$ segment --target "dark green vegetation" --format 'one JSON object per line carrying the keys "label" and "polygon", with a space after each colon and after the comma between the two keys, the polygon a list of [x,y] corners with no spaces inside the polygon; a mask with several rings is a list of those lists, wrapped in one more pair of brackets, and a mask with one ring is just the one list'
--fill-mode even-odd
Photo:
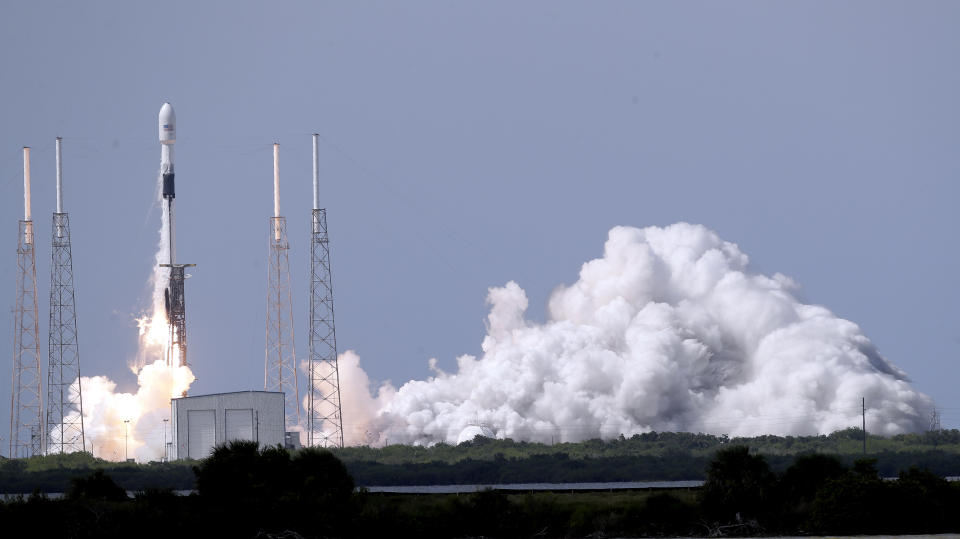
{"label": "dark green vegetation", "polygon": [[[848,466],[862,456],[862,429],[851,428],[828,435],[796,437],[766,436],[743,438],[684,433],[648,433],[608,441],[592,440],[577,443],[543,444],[481,438],[456,446],[438,444],[430,448],[398,445],[383,448],[355,447],[334,450],[335,454],[342,459],[359,485],[499,484],[545,482],[595,482],[704,479],[707,464],[717,450],[732,445],[743,445],[764,456],[775,472],[783,472],[798,454],[821,453],[836,455]],[[868,456],[877,460],[877,467],[883,477],[894,477],[901,470],[916,465],[942,476],[960,476],[960,430],[949,430],[889,437],[868,436]]]}
{"label": "dark green vegetation", "polygon": [[64,498],[53,500],[37,494],[0,503],[0,519],[6,536],[34,536],[38,530],[51,537],[289,537],[504,537],[693,536],[786,534],[939,533],[960,531],[960,487],[924,470],[909,467],[894,481],[881,480],[872,459],[857,460],[849,467],[836,457],[817,454],[798,455],[782,473],[772,471],[765,458],[743,446],[729,445],[716,452],[706,467],[706,482],[700,490],[584,492],[573,493],[483,491],[467,495],[417,495],[375,494],[356,489],[343,463],[327,450],[306,449],[292,454],[280,448],[257,448],[253,442],[232,442],[195,466],[197,493],[179,497],[164,489],[145,489],[132,499],[101,469],[72,480]]}
{"label": "dark green vegetation", "polygon": [[[496,484],[546,482],[597,482],[704,479],[707,464],[717,450],[732,445],[743,445],[764,456],[774,472],[784,472],[796,455],[809,453],[836,454],[847,467],[862,456],[862,430],[848,429],[825,436],[791,437],[768,436],[729,439],[723,436],[683,433],[650,433],[606,441],[596,440],[552,445],[480,438],[458,446],[439,444],[429,448],[397,445],[382,448],[356,447],[334,450],[334,454],[343,461],[358,485]],[[72,478],[88,475],[101,468],[119,485],[129,491],[163,488],[188,491],[197,488],[191,462],[137,464],[106,462],[83,453],[0,461],[0,493],[66,492]],[[895,477],[899,471],[916,465],[941,476],[960,476],[960,430],[943,431],[889,437],[869,436],[868,456],[876,459],[876,466],[882,477]]]}
{"label": "dark green vegetation", "polygon": [[800,455],[783,474],[774,474],[762,456],[753,454],[744,446],[733,446],[716,453],[707,470],[707,479],[699,495],[700,517],[712,532],[737,534],[792,534],[809,532],[827,534],[906,534],[955,532],[960,530],[960,515],[955,510],[960,504],[960,487],[928,471],[913,467],[900,472],[896,481],[881,480],[873,459],[859,459],[848,469],[837,457],[815,454]]}
{"label": "dark green vegetation", "polygon": [[147,489],[136,493],[133,499],[102,470],[73,479],[63,498],[52,500],[38,494],[0,504],[0,517],[5,537],[33,536],[37,530],[51,537],[255,537],[262,532],[301,530],[312,537],[343,535],[347,525],[358,513],[354,484],[342,463],[328,451],[309,449],[292,454],[281,448],[258,449],[256,442],[233,442],[228,446],[219,448],[191,471],[196,477],[197,493],[189,496],[177,496],[167,489]]}
{"label": "dark green vegetation", "polygon": [[357,536],[372,537],[404,536],[419,537],[574,537],[688,535],[707,535],[709,529],[700,522],[695,491],[656,492],[642,491],[562,493],[554,492],[509,493],[488,490],[466,495],[426,495],[368,494],[362,502]]}
{"label": "dark green vegetation", "polygon": [[89,475],[96,470],[103,470],[118,484],[128,490],[134,491],[155,488],[169,488],[175,490],[189,490],[195,487],[195,477],[191,467],[193,463],[181,462],[140,464],[111,462],[95,458],[88,453],[72,453],[74,454],[54,455],[24,459],[10,459],[0,460],[0,493],[30,493],[34,491],[53,493],[63,493],[68,491],[72,479]]}

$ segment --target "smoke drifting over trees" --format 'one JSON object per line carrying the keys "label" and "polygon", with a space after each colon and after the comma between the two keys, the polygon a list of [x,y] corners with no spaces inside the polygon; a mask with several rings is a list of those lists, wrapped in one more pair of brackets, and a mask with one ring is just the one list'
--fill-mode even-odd
{"label": "smoke drifting over trees", "polygon": [[482,357],[460,356],[456,373],[439,371],[428,380],[407,382],[398,389],[386,383],[372,396],[358,356],[350,350],[340,357],[341,385],[348,443],[455,443],[463,429],[479,421],[492,427],[498,437],[545,442],[606,438],[654,430],[691,431],[737,435],[826,433],[860,424],[860,397],[867,399],[867,429],[880,435],[922,430],[934,403],[911,386],[904,372],[882,357],[856,324],[838,317],[822,306],[804,304],[796,298],[797,284],[782,274],[767,276],[750,272],[747,255],[703,226],[680,223],[662,228],[614,227],[609,233],[602,257],[583,264],[577,282],[557,288],[549,299],[547,323],[534,323],[525,318],[528,302],[525,292],[514,281],[489,291],[488,333],[482,344]]}

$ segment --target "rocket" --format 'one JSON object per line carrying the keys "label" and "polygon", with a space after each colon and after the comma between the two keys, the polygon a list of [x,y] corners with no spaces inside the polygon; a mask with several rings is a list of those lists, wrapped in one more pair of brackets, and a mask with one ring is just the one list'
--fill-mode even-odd
{"label": "rocket", "polygon": [[168,259],[167,264],[175,264],[174,221],[174,212],[173,208],[175,195],[174,178],[174,145],[176,137],[176,122],[175,115],[172,105],[167,102],[162,105],[159,114],[159,139],[161,146],[162,201],[168,218]]}
{"label": "rocket", "polygon": [[167,262],[158,265],[170,268],[168,284],[164,291],[164,300],[168,324],[170,332],[167,363],[172,366],[185,366],[187,344],[184,281],[186,276],[183,270],[196,264],[175,263],[175,230],[174,207],[175,192],[174,179],[174,145],[176,137],[176,121],[172,106],[168,103],[163,103],[158,117],[159,133],[159,140],[161,144],[161,201],[167,220]]}
{"label": "rocket", "polygon": [[159,267],[169,267],[170,271],[167,287],[163,291],[163,300],[167,313],[167,324],[170,329],[170,338],[167,350],[167,365],[184,367],[187,363],[187,317],[184,296],[183,279],[190,276],[183,273],[184,268],[192,267],[197,264],[177,264],[175,256],[176,250],[175,238],[176,224],[173,218],[173,200],[175,196],[173,181],[173,143],[177,141],[177,120],[170,103],[164,103],[160,110],[159,124],[160,128],[160,177],[163,182],[160,192],[161,201],[167,220],[167,263],[161,263]]}
{"label": "rocket", "polygon": [[[161,146],[161,173],[162,181],[161,202],[167,217],[168,247],[168,256],[167,263],[171,268],[171,278],[175,259],[175,232],[174,209],[175,188],[174,183],[174,145],[176,137],[176,123],[175,114],[171,104],[165,101],[160,110],[158,119],[159,133],[159,139]],[[171,311],[171,289],[173,284],[171,281],[164,290],[164,301],[167,321],[172,327],[173,317]]]}

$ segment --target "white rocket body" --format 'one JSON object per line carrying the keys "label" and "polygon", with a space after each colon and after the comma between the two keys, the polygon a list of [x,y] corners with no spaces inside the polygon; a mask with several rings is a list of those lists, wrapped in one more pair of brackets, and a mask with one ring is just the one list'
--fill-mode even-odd
{"label": "white rocket body", "polygon": [[159,113],[159,140],[161,144],[161,172],[163,184],[162,191],[162,197],[168,221],[168,264],[175,264],[175,235],[174,202],[175,195],[174,182],[174,145],[176,138],[176,120],[173,108],[170,103],[163,103]]}

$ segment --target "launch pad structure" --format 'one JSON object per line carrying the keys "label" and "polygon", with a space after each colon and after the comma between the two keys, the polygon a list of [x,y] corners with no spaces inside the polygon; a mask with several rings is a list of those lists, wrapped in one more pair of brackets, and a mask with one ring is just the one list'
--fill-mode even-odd
{"label": "launch pad structure", "polygon": [[[29,457],[44,454],[86,451],[71,237],[69,214],[64,210],[62,192],[61,137],[56,138],[56,183],[57,201],[52,223],[49,313],[47,395],[44,403],[39,352],[39,314],[37,293],[34,228],[31,213],[30,170],[30,147],[24,147],[24,218],[18,223],[17,278],[9,449],[11,458]],[[264,390],[282,393],[286,435],[306,430],[306,446],[343,447],[344,441],[326,209],[319,205],[318,154],[318,135],[313,134],[313,207],[311,216],[309,358],[305,363],[308,379],[305,420],[302,414],[298,379],[286,219],[279,211],[279,144],[274,144],[274,215],[270,219]],[[164,102],[158,119],[161,148],[161,199],[166,219],[167,262],[157,265],[169,271],[163,298],[169,331],[165,361],[171,367],[187,366],[187,339],[185,301],[185,269],[197,265],[176,263],[174,207],[174,145],[176,138],[175,116],[171,104]]]}
{"label": "launch pad structure", "polygon": [[44,431],[45,438],[44,453],[68,453],[86,451],[85,443],[77,323],[69,216],[63,209],[61,153],[62,138],[56,139],[57,203],[53,218],[51,250],[51,269],[49,313],[47,391],[46,421]]}
{"label": "launch pad structure", "polygon": [[313,134],[313,172],[314,200],[312,214],[311,245],[310,320],[309,336],[308,393],[307,428],[308,446],[343,447],[344,442],[338,368],[332,280],[326,213],[326,209],[319,207],[319,189],[318,134]]}
{"label": "launch pad structure", "polygon": [[9,454],[11,458],[36,456],[43,453],[43,414],[38,331],[38,306],[34,241],[34,231],[31,210],[30,179],[30,147],[23,147],[24,176],[24,219],[18,222],[17,279],[13,361]]}
{"label": "launch pad structure", "polygon": [[298,383],[293,321],[291,285],[289,267],[289,244],[287,238],[285,217],[280,216],[279,205],[279,144],[274,144],[274,216],[270,218],[267,304],[264,385],[264,390],[284,393],[285,418],[287,430],[301,426],[299,387]]}
{"label": "launch pad structure", "polygon": [[166,363],[171,366],[187,366],[187,340],[185,302],[185,292],[184,281],[187,276],[183,270],[188,267],[195,267],[197,264],[160,264],[160,267],[170,268],[170,275],[164,298],[169,330],[169,356]]}

